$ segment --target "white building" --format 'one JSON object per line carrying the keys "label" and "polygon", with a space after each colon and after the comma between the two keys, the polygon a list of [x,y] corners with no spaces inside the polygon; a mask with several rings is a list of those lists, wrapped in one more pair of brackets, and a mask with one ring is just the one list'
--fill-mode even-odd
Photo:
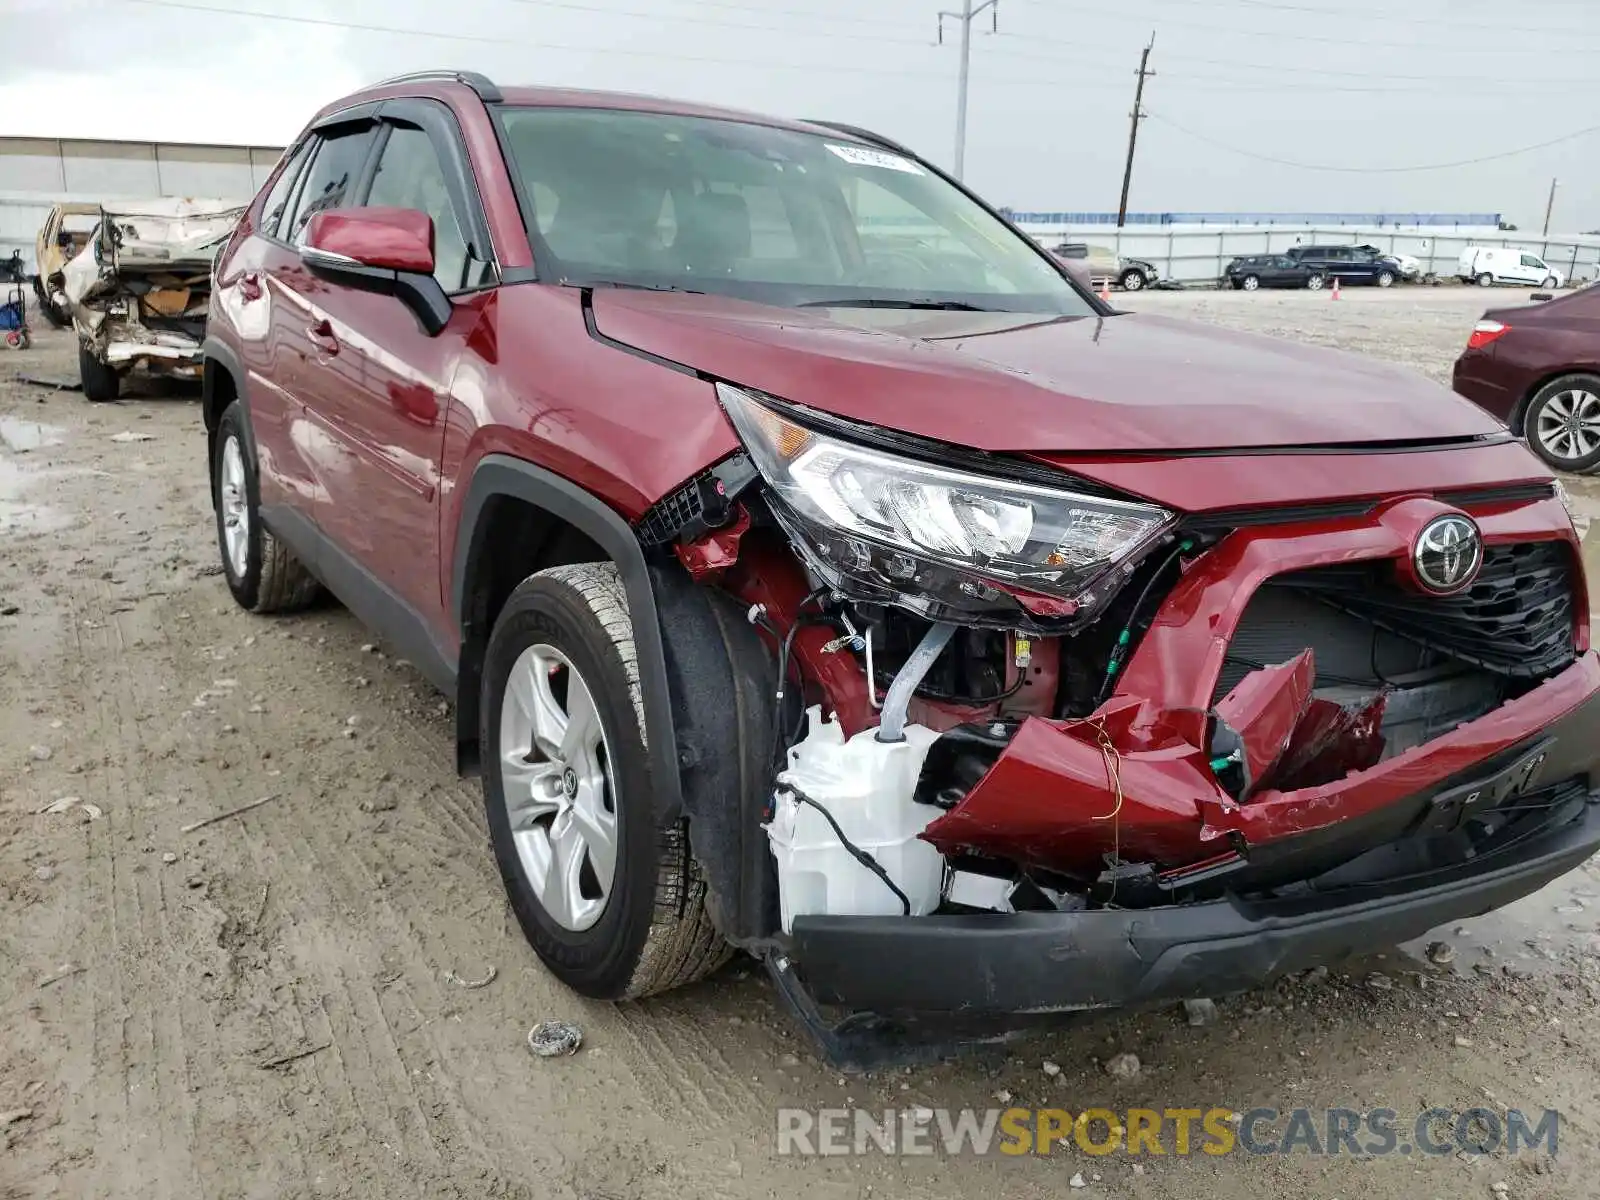
{"label": "white building", "polygon": [[250,199],[259,189],[280,157],[281,147],[0,136],[0,259],[19,249],[31,272],[37,233],[51,207],[58,202],[193,197]]}

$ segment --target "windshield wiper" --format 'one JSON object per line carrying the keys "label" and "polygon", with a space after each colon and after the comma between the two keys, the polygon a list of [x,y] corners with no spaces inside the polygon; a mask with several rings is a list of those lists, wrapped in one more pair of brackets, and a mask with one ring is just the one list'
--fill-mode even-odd
{"label": "windshield wiper", "polygon": [[705,291],[669,284],[659,284],[622,280],[600,279],[565,279],[564,284],[581,288],[609,288],[705,295]]}
{"label": "windshield wiper", "polygon": [[802,302],[797,307],[818,307],[903,309],[912,310],[939,310],[973,312],[1001,311],[960,301],[930,299],[857,298],[851,297]]}

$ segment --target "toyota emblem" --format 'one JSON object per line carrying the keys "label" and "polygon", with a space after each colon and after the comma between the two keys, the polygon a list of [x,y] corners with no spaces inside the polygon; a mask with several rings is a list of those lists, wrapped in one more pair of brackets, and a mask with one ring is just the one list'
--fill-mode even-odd
{"label": "toyota emblem", "polygon": [[1438,595],[1454,594],[1469,586],[1477,577],[1483,561],[1483,541],[1477,526],[1464,515],[1450,514],[1431,520],[1418,535],[1412,553],[1413,568],[1418,583],[1428,591]]}

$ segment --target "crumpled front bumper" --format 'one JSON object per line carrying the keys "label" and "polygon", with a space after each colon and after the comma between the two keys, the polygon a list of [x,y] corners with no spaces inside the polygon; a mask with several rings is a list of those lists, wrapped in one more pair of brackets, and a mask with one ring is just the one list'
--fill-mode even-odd
{"label": "crumpled front bumper", "polygon": [[[817,1001],[881,1013],[909,1012],[991,1017],[1117,1007],[1228,994],[1280,975],[1412,939],[1440,925],[1485,913],[1523,897],[1584,862],[1600,848],[1600,789],[1574,798],[1539,832],[1474,859],[1427,874],[1355,884],[1328,892],[1267,901],[1228,897],[1205,903],[1137,910],[904,917],[802,916],[794,924],[792,957]],[[1600,734],[1600,703],[1591,703],[1581,715],[1586,736]]]}
{"label": "crumpled front bumper", "polygon": [[[1428,783],[1390,807],[1329,830],[1311,830],[1273,845],[1274,858],[1321,850],[1331,833],[1361,839],[1379,855],[1395,847],[1393,820],[1403,818],[1418,837],[1458,829],[1480,797],[1498,801],[1497,784],[1536,757],[1541,787],[1559,801],[1535,827],[1484,845],[1477,856],[1426,872],[1398,865],[1387,877],[1382,869],[1281,892],[1282,899],[1254,899],[1231,895],[1206,902],[1137,909],[900,917],[801,916],[794,921],[791,956],[816,1000],[861,1010],[994,1016],[1120,1007],[1240,991],[1281,974],[1406,941],[1443,924],[1485,913],[1531,893],[1600,851],[1600,698],[1592,687],[1593,653],[1565,672],[1591,682],[1587,698],[1560,718],[1485,761]],[[1536,813],[1542,795],[1526,795]]]}

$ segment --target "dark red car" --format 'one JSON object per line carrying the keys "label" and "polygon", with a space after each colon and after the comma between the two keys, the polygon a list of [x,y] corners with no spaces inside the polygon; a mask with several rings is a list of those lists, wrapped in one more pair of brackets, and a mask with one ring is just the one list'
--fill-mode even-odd
{"label": "dark red car", "polygon": [[551,971],[586,995],[634,997],[695,980],[737,948],[762,957],[786,999],[842,1060],[866,1051],[824,1021],[823,1008],[991,1019],[1221,993],[1495,908],[1579,864],[1599,846],[1600,676],[1572,523],[1548,471],[1494,420],[1446,390],[1365,359],[1160,317],[1116,314],[957,182],[899,145],[859,129],[626,96],[498,87],[476,75],[431,74],[394,80],[328,106],[300,136],[218,260],[206,361],[205,416],[223,568],[238,603],[261,613],[304,605],[325,585],[455,700],[459,766],[482,773],[492,845],[522,929]]}
{"label": "dark red car", "polygon": [[1600,287],[1592,286],[1542,302],[1515,308],[1489,310],[1477,324],[1454,368],[1453,387],[1523,436],[1545,462],[1562,471],[1583,472],[1600,465]]}

